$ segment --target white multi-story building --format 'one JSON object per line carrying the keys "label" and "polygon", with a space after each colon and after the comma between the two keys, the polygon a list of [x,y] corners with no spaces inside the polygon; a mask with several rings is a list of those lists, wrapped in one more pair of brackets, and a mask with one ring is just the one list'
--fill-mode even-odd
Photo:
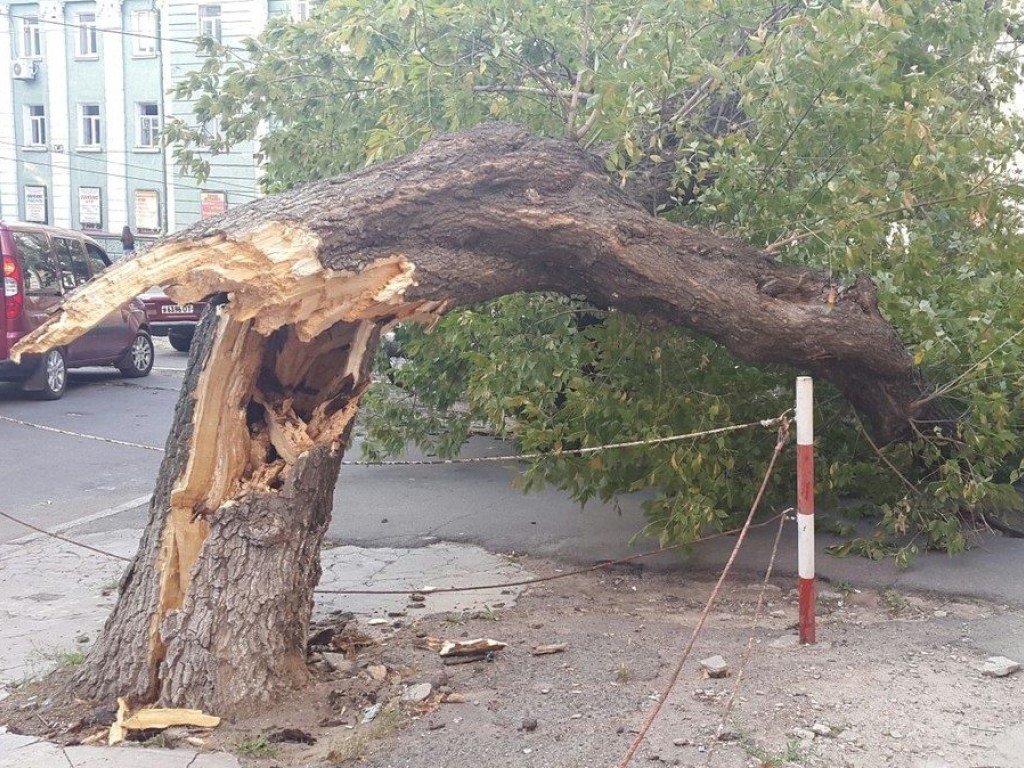
{"label": "white multi-story building", "polygon": [[288,14],[303,20],[309,13],[309,0],[222,0],[213,4],[171,0],[41,0],[34,2],[0,0],[0,219],[31,221],[90,231],[113,247],[125,224],[140,235],[157,235],[176,230],[257,197],[259,169],[253,144],[237,145],[227,154],[210,156],[211,176],[202,186],[176,172],[171,149],[161,145],[160,132],[168,115],[191,117],[191,104],[173,98],[173,85],[204,63],[193,41],[203,34],[230,45],[260,33],[271,15]]}

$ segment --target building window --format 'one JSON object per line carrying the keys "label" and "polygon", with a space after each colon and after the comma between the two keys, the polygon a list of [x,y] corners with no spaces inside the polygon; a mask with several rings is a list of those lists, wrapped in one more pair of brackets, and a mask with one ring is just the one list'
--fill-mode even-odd
{"label": "building window", "polygon": [[221,9],[221,5],[200,5],[198,9],[199,21],[199,36],[204,37],[211,38],[218,43],[221,42],[222,34]]}
{"label": "building window", "polygon": [[80,128],[79,145],[83,148],[99,148],[101,144],[101,127],[100,108],[98,104],[81,104],[79,108],[80,114]]}
{"label": "building window", "polygon": [[159,193],[155,190],[136,190],[134,194],[134,221],[137,232],[145,234],[155,234],[160,232],[160,212]]}
{"label": "building window", "polygon": [[102,195],[100,187],[79,187],[78,195],[80,228],[84,230],[102,230]]}
{"label": "building window", "polygon": [[304,22],[308,20],[310,16],[312,0],[292,0],[291,5],[291,17],[294,22]]}
{"label": "building window", "polygon": [[26,105],[26,142],[29,146],[36,147],[44,147],[47,143],[47,131],[45,105]]}
{"label": "building window", "polygon": [[24,219],[27,222],[38,223],[48,223],[48,213],[47,190],[45,186],[28,185],[24,187]]}
{"label": "building window", "polygon": [[137,125],[136,146],[144,148],[158,148],[160,144],[160,118],[159,103],[138,103],[137,108]]}
{"label": "building window", "polygon": [[41,37],[39,21],[38,17],[25,17],[22,22],[22,37],[21,56],[27,58],[41,58]]}
{"label": "building window", "polygon": [[158,36],[156,12],[145,10],[143,11],[136,11],[131,14],[131,31],[133,36],[133,54],[140,57],[153,56],[157,53],[157,40]]}
{"label": "building window", "polygon": [[79,58],[94,58],[98,56],[97,30],[95,14],[90,13],[88,14],[77,14],[77,20],[78,32],[76,56]]}

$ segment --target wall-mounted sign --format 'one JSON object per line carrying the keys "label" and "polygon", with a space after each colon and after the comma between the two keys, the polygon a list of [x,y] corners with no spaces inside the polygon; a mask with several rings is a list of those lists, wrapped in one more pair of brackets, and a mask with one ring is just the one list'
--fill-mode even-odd
{"label": "wall-mounted sign", "polygon": [[137,232],[151,234],[160,232],[159,193],[155,190],[137,190],[134,195],[134,219]]}
{"label": "wall-mounted sign", "polygon": [[226,193],[222,192],[216,192],[200,191],[200,213],[202,219],[214,217],[225,213],[227,209]]}
{"label": "wall-mounted sign", "polygon": [[24,186],[24,209],[25,221],[36,223],[48,223],[47,210],[47,190],[45,186]]}
{"label": "wall-mounted sign", "polygon": [[82,229],[102,229],[102,214],[101,191],[99,187],[80,187],[78,196],[79,206],[79,221]]}

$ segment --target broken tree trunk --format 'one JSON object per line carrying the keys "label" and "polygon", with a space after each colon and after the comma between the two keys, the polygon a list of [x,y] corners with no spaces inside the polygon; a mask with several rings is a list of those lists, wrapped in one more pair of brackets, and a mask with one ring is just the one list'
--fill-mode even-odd
{"label": "broken tree trunk", "polygon": [[266,700],[305,681],[304,644],[334,483],[380,329],[400,319],[430,320],[450,308],[518,291],[561,291],[689,329],[715,339],[745,361],[783,363],[832,381],[868,419],[877,438],[887,442],[907,435],[921,391],[910,357],[878,310],[874,286],[866,278],[834,297],[826,275],[780,263],[750,246],[657,220],[616,190],[593,157],[570,142],[539,139],[516,127],[494,124],[433,141],[412,156],[249,204],[171,237],[101,276],[69,299],[62,314],[23,341],[13,353],[40,352],[66,343],[149,285],[161,284],[181,302],[227,294],[198,334],[152,504],[150,521],[103,636],[77,679],[79,697],[204,708],[224,715]]}

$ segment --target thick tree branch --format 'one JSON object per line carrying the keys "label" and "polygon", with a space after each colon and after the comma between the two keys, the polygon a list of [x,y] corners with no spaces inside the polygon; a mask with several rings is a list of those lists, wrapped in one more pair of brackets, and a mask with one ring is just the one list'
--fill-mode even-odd
{"label": "thick tree branch", "polygon": [[[229,292],[229,310],[239,320],[252,318],[266,333],[288,323],[309,339],[334,322],[422,314],[525,290],[584,294],[597,306],[616,307],[711,337],[744,361],[783,364],[829,380],[866,416],[875,437],[883,443],[909,436],[922,391],[914,366],[895,331],[879,313],[874,285],[865,277],[831,301],[827,275],[782,263],[751,246],[656,219],[622,194],[604,173],[600,161],[571,141],[536,138],[517,126],[491,124],[434,140],[411,156],[254,202],[165,239],[161,245],[115,269],[68,300],[65,313],[23,341],[15,352],[35,352],[65,343],[117,305],[152,283],[170,283],[173,297],[188,301],[219,292]],[[245,253],[246,267],[240,269],[238,253]],[[359,280],[373,288],[358,292]]]}

